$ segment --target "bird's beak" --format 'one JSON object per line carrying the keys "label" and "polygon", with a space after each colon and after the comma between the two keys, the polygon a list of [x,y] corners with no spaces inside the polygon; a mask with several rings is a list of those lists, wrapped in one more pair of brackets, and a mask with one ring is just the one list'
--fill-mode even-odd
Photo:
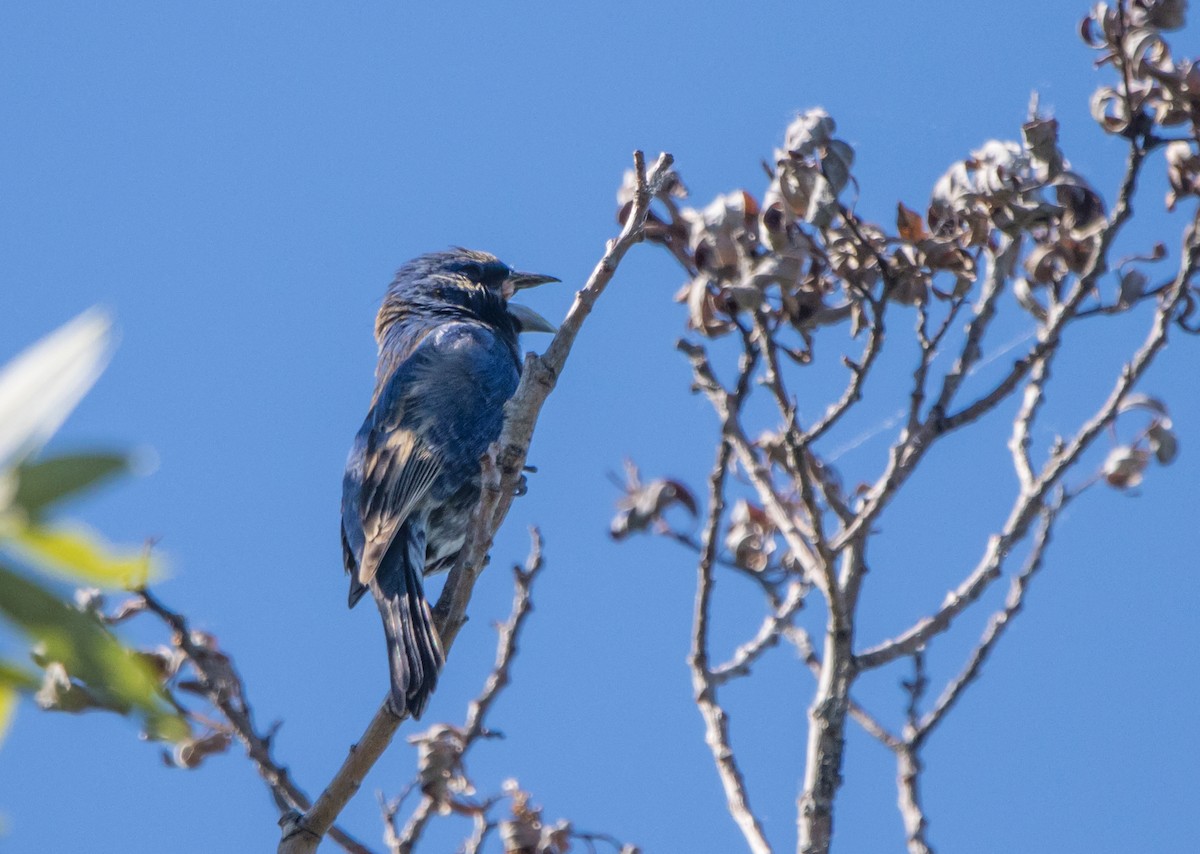
{"label": "bird's beak", "polygon": [[515,291],[534,287],[542,284],[554,282],[560,282],[561,280],[555,277],[546,275],[514,271],[507,276],[506,284],[510,284]]}
{"label": "bird's beak", "polygon": [[[553,333],[557,332],[557,327],[531,308],[515,303],[509,303],[507,307],[508,312],[517,322],[521,332],[542,332]],[[544,281],[560,281],[547,277],[540,277]]]}
{"label": "bird's beak", "polygon": [[[508,307],[509,314],[515,318],[522,332],[538,332],[557,333],[557,327],[532,309],[522,305],[510,303]],[[552,282],[561,282],[558,278],[547,275],[514,271],[509,274],[504,282],[505,299],[509,299],[517,291]]]}

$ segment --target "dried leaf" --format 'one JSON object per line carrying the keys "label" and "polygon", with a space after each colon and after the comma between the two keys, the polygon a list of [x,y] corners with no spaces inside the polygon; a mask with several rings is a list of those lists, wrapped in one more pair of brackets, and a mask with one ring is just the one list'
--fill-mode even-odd
{"label": "dried leaf", "polygon": [[924,239],[929,236],[921,215],[910,209],[901,202],[897,204],[897,227],[899,236],[904,240],[915,243]]}
{"label": "dried leaf", "polygon": [[725,545],[732,555],[735,563],[743,568],[756,572],[760,572],[767,568],[771,556],[776,548],[774,535],[776,529],[763,509],[740,498],[735,505],[731,514],[730,526],[725,539]]}
{"label": "dried leaf", "polygon": [[1107,218],[1103,200],[1084,178],[1072,172],[1064,172],[1054,181],[1055,199],[1061,210],[1061,226],[1076,238],[1087,238],[1095,235],[1107,225]]}
{"label": "dried leaf", "polygon": [[418,773],[421,791],[437,805],[439,813],[445,815],[451,811],[458,796],[474,794],[475,789],[466,775],[463,759],[464,746],[462,732],[455,727],[444,724],[436,724],[424,732],[409,737],[409,742],[418,746]]}
{"label": "dried leaf", "polygon": [[1021,276],[1013,280],[1013,293],[1019,304],[1039,321],[1045,321],[1047,316],[1046,306],[1035,296],[1028,280]]}
{"label": "dried leaf", "polygon": [[907,305],[915,305],[927,299],[930,285],[930,277],[912,245],[900,245],[894,250],[889,258],[889,268],[891,272],[893,285],[888,291],[888,298]]}
{"label": "dried leaf", "polygon": [[1180,29],[1185,25],[1187,4],[1185,0],[1132,0],[1130,11],[1130,21],[1136,26],[1144,26],[1167,31]]}
{"label": "dried leaf", "polygon": [[962,236],[968,245],[984,245],[992,227],[1008,231],[1019,230],[1046,219],[1052,210],[1039,195],[1043,182],[1036,176],[1029,154],[1019,145],[1010,141],[991,140],[971,153],[970,157],[951,166],[934,187],[929,210],[929,224],[934,235],[942,237]]}
{"label": "dried leaf", "polygon": [[724,277],[735,273],[750,247],[757,244],[758,205],[752,196],[743,189],[718,197],[700,212],[692,207],[680,210],[680,217],[689,226],[689,245],[699,269]]}
{"label": "dried leaf", "polygon": [[1144,450],[1123,444],[1113,449],[1105,460],[1102,472],[1107,483],[1115,488],[1126,489],[1138,486],[1142,481],[1144,472],[1149,460],[1149,454]]}
{"label": "dried leaf", "polygon": [[709,277],[703,274],[698,276],[687,286],[688,326],[706,337],[714,338],[726,334],[735,328],[726,306],[719,302],[719,292]]}
{"label": "dried leaf", "polygon": [[785,146],[787,153],[795,157],[812,156],[819,147],[825,146],[829,143],[836,128],[836,124],[826,111],[820,108],[813,108],[797,116],[789,125],[785,134]]}
{"label": "dried leaf", "polygon": [[1128,109],[1124,101],[1114,88],[1108,86],[1103,86],[1098,88],[1092,97],[1090,103],[1091,113],[1094,119],[1106,132],[1114,134],[1124,133],[1129,128],[1130,118]]}
{"label": "dried leaf", "polygon": [[682,506],[694,517],[697,513],[697,505],[691,491],[679,481],[661,479],[642,485],[636,465],[626,460],[626,493],[617,503],[618,510],[610,525],[610,534],[614,540],[624,539],[632,533],[644,531],[660,521],[667,510],[676,505]]}
{"label": "dried leaf", "polygon": [[1064,162],[1058,146],[1058,123],[1054,118],[1036,115],[1036,106],[1033,111],[1034,115],[1022,127],[1023,138],[1026,146],[1034,160],[1042,164],[1047,178],[1054,178],[1064,169]]}
{"label": "dried leaf", "polygon": [[1191,142],[1177,140],[1166,145],[1165,158],[1167,165],[1167,174],[1170,190],[1166,195],[1167,210],[1173,210],[1178,201],[1183,197],[1196,195],[1200,186],[1200,156],[1196,152]]}
{"label": "dried leaf", "polygon": [[1121,276],[1118,303],[1124,306],[1131,305],[1141,298],[1144,293],[1148,279],[1146,275],[1135,268],[1131,268],[1124,271]]}
{"label": "dried leaf", "polygon": [[1147,440],[1156,459],[1161,465],[1167,465],[1174,461],[1178,452],[1178,440],[1168,421],[1156,421],[1147,429]]}
{"label": "dried leaf", "polygon": [[1138,409],[1143,409],[1164,417],[1168,417],[1168,411],[1164,402],[1157,398],[1142,393],[1128,394],[1118,406],[1117,413],[1121,414]]}
{"label": "dried leaf", "polygon": [[215,731],[199,738],[184,740],[175,745],[172,758],[174,765],[180,768],[194,769],[200,766],[204,760],[210,756],[226,752],[232,744],[232,737],[226,732]]}

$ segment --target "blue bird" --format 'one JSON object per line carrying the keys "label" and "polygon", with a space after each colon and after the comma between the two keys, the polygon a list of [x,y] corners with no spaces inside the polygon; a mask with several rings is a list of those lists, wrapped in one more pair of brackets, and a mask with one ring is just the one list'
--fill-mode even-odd
{"label": "blue bird", "polygon": [[375,335],[379,348],[375,389],[365,421],[356,436],[345,470],[341,511],[341,534],[345,569],[350,577],[349,604],[352,608],[369,589],[380,608],[387,640],[391,680],[391,704],[397,713],[420,717],[444,663],[444,653],[423,592],[423,576],[450,568],[459,554],[480,495],[481,457],[502,431],[504,405],[518,387],[521,364],[518,334],[525,331],[555,331],[553,325],[527,307],[507,302],[517,290],[559,280],[550,276],[516,272],[490,254],[462,249],[423,255],[401,266],[389,287],[375,322]]}

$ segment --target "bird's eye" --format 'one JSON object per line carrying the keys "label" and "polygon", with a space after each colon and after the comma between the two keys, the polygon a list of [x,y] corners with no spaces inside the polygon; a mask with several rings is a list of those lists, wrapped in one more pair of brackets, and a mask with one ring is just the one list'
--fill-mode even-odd
{"label": "bird's eye", "polygon": [[494,287],[500,284],[512,272],[506,265],[497,261],[487,263],[481,266],[479,281],[487,286]]}
{"label": "bird's eye", "polygon": [[483,274],[483,268],[478,262],[464,262],[457,265],[453,268],[454,271],[473,281],[480,281]]}
{"label": "bird's eye", "polygon": [[450,267],[452,271],[489,288],[497,288],[512,272],[508,266],[498,261],[479,262],[473,261],[462,261]]}

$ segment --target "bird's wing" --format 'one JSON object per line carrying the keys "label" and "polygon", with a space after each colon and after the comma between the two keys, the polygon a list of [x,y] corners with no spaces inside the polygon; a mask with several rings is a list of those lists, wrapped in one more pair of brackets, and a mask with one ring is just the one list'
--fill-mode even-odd
{"label": "bird's wing", "polygon": [[443,473],[455,480],[462,479],[500,432],[503,403],[514,391],[519,374],[514,357],[490,330],[476,325],[450,324],[427,335],[386,379],[355,443],[348,466],[343,499],[343,537],[346,542],[347,569],[352,573],[351,602],[355,602],[374,576],[400,526],[427,495]]}

